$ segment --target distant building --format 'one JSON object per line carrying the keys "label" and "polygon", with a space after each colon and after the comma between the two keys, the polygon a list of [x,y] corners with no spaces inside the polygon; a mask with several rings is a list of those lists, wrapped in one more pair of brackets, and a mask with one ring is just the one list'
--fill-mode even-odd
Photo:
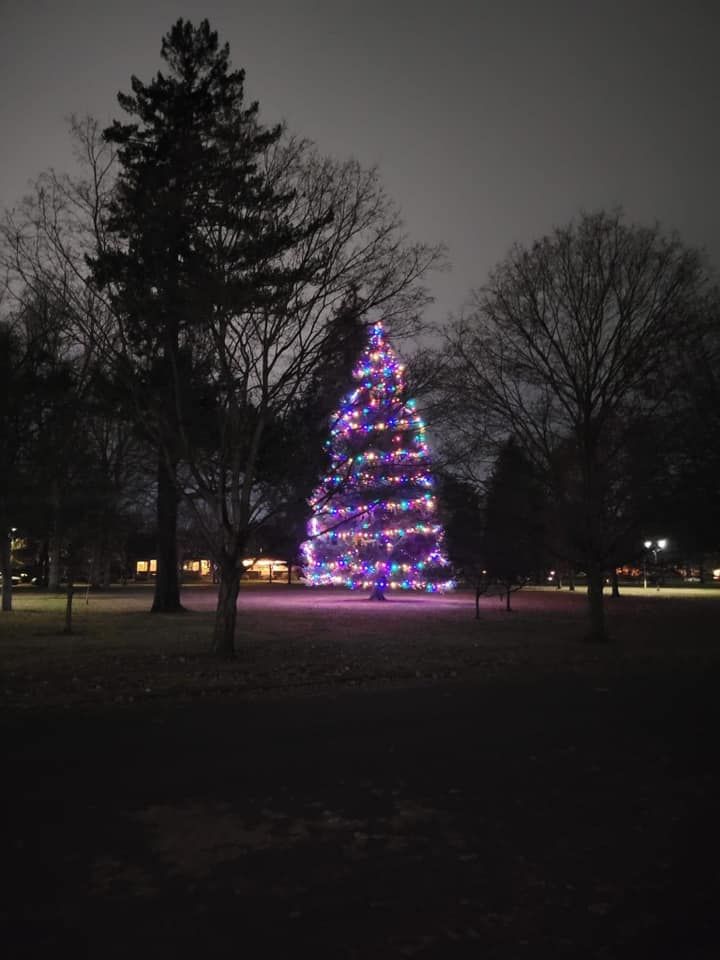
{"label": "distant building", "polygon": [[[242,563],[245,569],[243,578],[247,580],[271,582],[288,582],[288,566],[286,561],[267,557],[243,559]],[[213,582],[213,565],[210,560],[203,558],[191,558],[183,560],[181,567],[181,578],[186,581],[195,582]],[[154,578],[157,574],[157,559],[151,558],[136,561],[135,568],[135,581],[143,581]],[[299,571],[298,567],[293,567],[291,579],[295,583],[299,578]]]}
{"label": "distant building", "polygon": [[157,570],[157,562],[154,558],[150,560],[137,560],[135,566],[135,580],[144,580],[156,576]]}
{"label": "distant building", "polygon": [[213,582],[213,566],[210,560],[204,559],[189,559],[182,562],[181,575],[183,579],[207,581]]}
{"label": "distant building", "polygon": [[[288,581],[288,566],[286,561],[264,557],[252,559],[244,559],[242,562],[245,569],[244,579],[253,580],[262,580],[270,582],[277,581]],[[293,566],[292,575],[292,579],[297,581],[299,568]]]}

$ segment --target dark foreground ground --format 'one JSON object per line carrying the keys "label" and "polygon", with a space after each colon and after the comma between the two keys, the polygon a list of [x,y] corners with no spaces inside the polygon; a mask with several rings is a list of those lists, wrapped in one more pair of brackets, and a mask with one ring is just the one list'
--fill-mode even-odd
{"label": "dark foreground ground", "polygon": [[[637,641],[643,655],[577,654],[576,640],[536,647],[532,656],[514,655],[512,667],[423,674],[412,662],[412,676],[354,685],[316,684],[302,695],[295,689],[257,696],[198,696],[61,704],[55,699],[33,710],[13,704],[3,715],[4,876],[11,886],[1,901],[7,957],[224,957],[453,958],[468,957],[708,958],[720,956],[719,788],[720,662],[712,637],[715,610],[674,605],[636,622],[637,636],[654,624],[662,638],[661,655],[650,657],[651,637]],[[617,623],[628,647],[636,610],[627,606],[630,625]],[[500,647],[490,644],[481,655],[501,662]]]}

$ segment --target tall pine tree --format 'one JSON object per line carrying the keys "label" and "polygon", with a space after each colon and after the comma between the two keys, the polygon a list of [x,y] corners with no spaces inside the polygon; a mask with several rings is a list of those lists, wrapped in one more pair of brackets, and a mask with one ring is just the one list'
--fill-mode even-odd
{"label": "tall pine tree", "polygon": [[[228,45],[221,46],[206,20],[197,27],[180,19],[163,40],[161,55],[170,69],[146,84],[132,77],[132,94],[118,94],[119,103],[133,122],[115,122],[103,135],[116,148],[121,171],[105,229],[106,245],[92,263],[96,281],[109,292],[125,346],[120,379],[127,387],[133,415],[158,448],[158,577],[153,610],[170,611],[180,608],[176,548],[178,465],[185,455],[180,435],[186,436],[200,407],[227,403],[220,390],[214,399],[207,397],[207,386],[217,365],[215,331],[210,328],[219,315],[238,315],[272,302],[288,281],[277,259],[304,234],[291,227],[285,214],[292,197],[277,193],[259,169],[259,158],[281,136],[281,127],[265,128],[258,121],[258,103],[244,104],[244,70],[230,70]],[[233,556],[227,564],[238,566]]]}
{"label": "tall pine tree", "polygon": [[383,326],[379,322],[371,327],[369,341],[354,372],[355,386],[332,419],[330,437],[326,442],[330,456],[330,469],[311,498],[313,514],[308,526],[308,539],[303,546],[306,577],[310,585],[340,585],[371,590],[370,599],[384,599],[387,588],[435,591],[452,586],[443,545],[443,531],[437,517],[437,503],[424,424],[415,409],[415,402],[405,398],[404,367],[387,341]]}

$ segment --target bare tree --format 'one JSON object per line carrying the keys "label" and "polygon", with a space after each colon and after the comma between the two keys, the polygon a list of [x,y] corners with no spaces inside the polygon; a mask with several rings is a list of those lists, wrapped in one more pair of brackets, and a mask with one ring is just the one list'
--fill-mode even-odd
{"label": "bare tree", "polygon": [[[670,358],[679,343],[693,335],[693,308],[705,278],[700,256],[673,237],[665,237],[657,226],[646,228],[624,224],[620,213],[585,215],[527,248],[516,246],[474,298],[474,309],[452,326],[447,337],[445,402],[453,409],[457,432],[471,450],[501,442],[511,433],[541,471],[556,502],[564,504],[575,519],[574,539],[587,573],[591,639],[606,639],[603,599],[603,574],[615,556],[617,542],[633,524],[628,486],[633,431],[642,419],[658,416],[674,386]],[[569,470],[575,479],[571,489],[562,480]],[[560,453],[565,469],[556,470]]]}
{"label": "bare tree", "polygon": [[25,345],[10,322],[3,320],[0,324],[0,573],[2,577],[2,611],[12,611],[11,539],[13,526],[18,522],[16,514],[22,480],[22,468],[24,457],[24,449],[28,441],[22,395],[23,389],[27,384],[28,360]]}
{"label": "bare tree", "polygon": [[[268,428],[291,420],[305,393],[337,345],[336,321],[351,301],[359,317],[368,324],[381,317],[392,318],[397,329],[412,330],[429,298],[421,281],[427,271],[443,262],[443,248],[409,243],[403,234],[397,210],[382,190],[376,171],[365,171],[354,161],[342,163],[320,158],[311,144],[292,141],[268,155],[267,175],[295,196],[291,222],[311,228],[302,231],[303,239],[284,255],[284,275],[298,277],[282,297],[261,308],[239,314],[207,311],[206,331],[212,340],[213,367],[212,392],[223,399],[216,412],[216,444],[210,447],[201,446],[186,432],[182,432],[183,490],[206,534],[206,541],[220,572],[220,591],[214,639],[215,652],[226,655],[234,650],[236,602],[242,568],[239,562],[248,543],[273,517],[274,492],[263,471],[263,459],[278,455],[272,448],[276,435]],[[316,267],[309,277],[301,266],[312,261]],[[304,451],[290,447],[288,453],[300,458]],[[181,399],[183,385],[178,379],[176,394]]]}

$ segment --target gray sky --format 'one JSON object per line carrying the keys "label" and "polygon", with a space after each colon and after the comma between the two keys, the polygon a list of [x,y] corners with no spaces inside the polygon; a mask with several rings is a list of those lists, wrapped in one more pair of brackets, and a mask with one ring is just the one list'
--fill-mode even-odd
{"label": "gray sky", "polygon": [[161,67],[160,39],[180,15],[196,22],[206,15],[230,47],[233,65],[245,67],[247,95],[260,101],[262,117],[268,124],[284,119],[292,131],[314,139],[322,151],[379,165],[386,188],[401,208],[412,239],[447,243],[453,272],[429,280],[437,302],[428,315],[437,320],[460,308],[472,286],[479,286],[514,241],[529,242],[583,210],[623,206],[631,219],[677,229],[685,242],[705,247],[716,269],[720,264],[720,56],[720,5],[714,0],[607,0],[601,3],[588,0],[383,0],[206,0],[123,0],[0,0],[0,207],[11,206],[24,193],[28,180],[49,166],[70,171],[72,160],[66,117],[90,112],[104,123],[120,115],[115,93],[128,89],[131,73],[147,81]]}

